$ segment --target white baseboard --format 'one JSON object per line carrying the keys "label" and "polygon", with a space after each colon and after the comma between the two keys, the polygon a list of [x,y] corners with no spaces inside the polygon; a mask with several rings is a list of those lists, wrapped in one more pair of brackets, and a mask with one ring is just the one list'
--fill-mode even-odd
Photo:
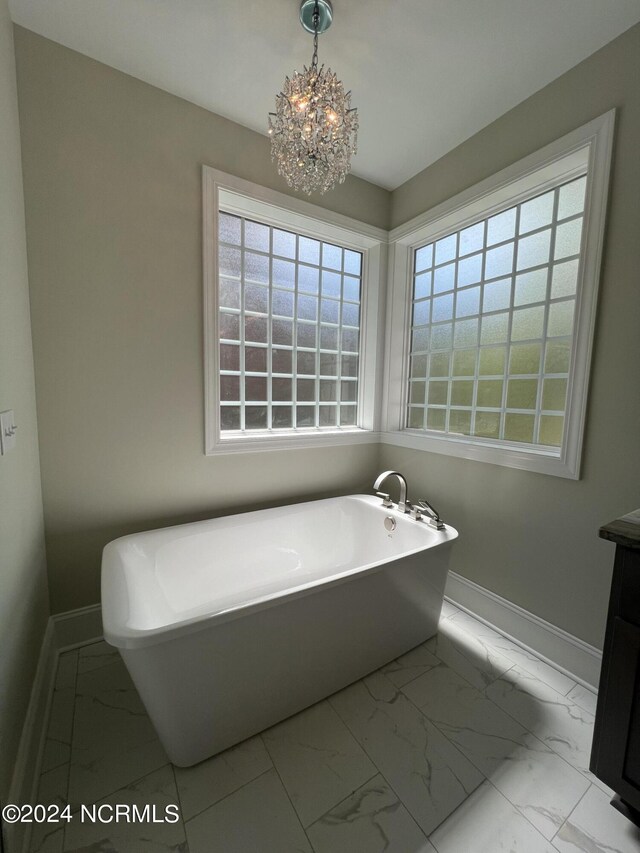
{"label": "white baseboard", "polygon": [[[42,641],[38,662],[22,732],[8,798],[8,803],[23,804],[36,802],[37,788],[45,743],[45,737],[52,698],[59,654],[102,638],[101,605],[93,606],[54,615],[49,618]],[[18,853],[26,848],[28,841],[27,824],[5,824],[5,839],[6,853]]]}
{"label": "white baseboard", "polygon": [[579,683],[593,690],[597,690],[602,659],[601,651],[552,624],[454,572],[450,570],[445,591],[445,597],[455,605],[469,612],[476,618],[494,628],[528,651],[532,652]]}

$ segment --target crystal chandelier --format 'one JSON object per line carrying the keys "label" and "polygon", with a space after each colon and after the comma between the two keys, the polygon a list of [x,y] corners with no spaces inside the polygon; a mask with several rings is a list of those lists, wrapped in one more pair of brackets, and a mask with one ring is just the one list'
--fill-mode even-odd
{"label": "crystal chandelier", "polygon": [[343,84],[330,69],[318,68],[318,35],[328,29],[332,20],[332,7],[329,0],[301,0],[300,19],[304,28],[314,35],[314,47],[311,65],[285,79],[283,91],[276,96],[276,113],[269,113],[269,134],[271,138],[272,159],[277,161],[278,172],[296,191],[300,190],[308,195],[317,190],[323,193],[344,181],[351,168],[351,156],[357,152],[358,117],[356,108],[350,106],[351,91],[345,93]]}

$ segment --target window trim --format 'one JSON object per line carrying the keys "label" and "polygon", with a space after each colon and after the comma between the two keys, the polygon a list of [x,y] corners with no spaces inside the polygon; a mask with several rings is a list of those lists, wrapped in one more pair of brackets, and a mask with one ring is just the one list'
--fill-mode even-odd
{"label": "window trim", "polygon": [[[615,117],[614,109],[556,141],[396,228],[390,233],[384,385],[382,442],[573,479],[579,479],[603,242]],[[584,218],[584,253],[579,269],[574,335],[566,412],[565,434],[562,449],[540,448],[503,441],[446,435],[409,429],[404,426],[407,402],[412,292],[412,253],[418,247],[490,216],[579,173],[588,169]]]}
{"label": "window trim", "polygon": [[[379,442],[379,404],[381,396],[382,350],[377,344],[384,336],[384,304],[388,233],[383,230],[204,165],[203,170],[203,258],[205,455],[212,455]],[[358,426],[329,429],[311,428],[283,430],[277,432],[255,431],[241,435],[225,436],[221,433],[219,417],[220,384],[218,340],[218,274],[217,251],[218,215],[221,204],[224,211],[357,250],[363,253],[358,413]]]}

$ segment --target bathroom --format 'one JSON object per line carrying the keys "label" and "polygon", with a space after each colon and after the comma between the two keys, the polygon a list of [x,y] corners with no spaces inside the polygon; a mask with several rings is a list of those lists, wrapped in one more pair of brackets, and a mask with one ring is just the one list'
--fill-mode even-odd
{"label": "bathroom", "polygon": [[[318,55],[344,82],[361,121],[350,175],[325,192],[296,192],[278,172],[266,128],[286,76],[310,63],[314,37],[300,26],[298,1],[244,7],[226,0],[99,2],[1,0],[0,410],[3,414],[0,494],[0,803],[71,807],[69,821],[2,821],[3,851],[294,851],[389,850],[405,853],[640,849],[636,826],[609,803],[618,789],[588,768],[617,547],[598,530],[640,507],[639,244],[640,4],[637,0],[572,2],[515,9],[504,0],[475,4],[333,2],[333,26],[319,37]],[[105,641],[101,573],[103,548],[122,537],[265,512],[267,542],[295,550],[285,508],[310,507],[310,533],[322,530],[328,555],[343,530],[311,502],[349,499],[366,495],[384,547],[394,548],[403,533],[439,537],[425,499],[451,532],[446,582],[438,600],[439,627],[426,620],[419,642],[371,663],[229,747],[185,768],[170,760],[125,664],[126,648]],[[420,250],[507,209],[524,218],[527,201],[549,193],[559,220],[564,188],[586,177],[579,310],[571,335],[571,368],[564,371],[565,402],[509,405],[506,379],[502,404],[480,406],[478,386],[495,391],[478,367],[458,373],[455,358],[474,347],[438,347],[446,362],[426,358],[406,329],[424,301],[417,290],[443,259],[419,256]],[[327,305],[357,313],[340,331],[353,339],[343,351],[319,344],[318,361],[327,366],[296,381],[291,359],[280,369],[236,369],[241,338],[223,337],[229,361],[220,369],[219,334],[238,310],[217,300],[230,263],[255,221],[272,242],[287,232],[298,237],[340,251],[339,264],[303,263],[341,278],[345,299],[328,295]],[[80,821],[81,805],[179,806],[177,822]],[[234,396],[244,370],[283,395],[253,407]],[[338,671],[395,633],[381,627],[380,635],[332,657]],[[268,410],[270,429],[236,429],[241,418],[260,408]],[[399,477],[373,485],[387,470],[403,474],[415,516],[402,512]],[[277,340],[251,341],[254,358],[275,357]],[[545,359],[537,364],[536,394],[544,397]],[[479,341],[478,351],[498,353],[507,344]],[[528,310],[526,300],[506,308],[513,319]],[[546,320],[536,339],[550,347]],[[446,310],[447,287],[432,302]],[[368,546],[365,520],[354,532]],[[309,381],[324,396],[308,399]],[[530,335],[513,340],[524,353]],[[558,438],[559,409],[568,419]]]}

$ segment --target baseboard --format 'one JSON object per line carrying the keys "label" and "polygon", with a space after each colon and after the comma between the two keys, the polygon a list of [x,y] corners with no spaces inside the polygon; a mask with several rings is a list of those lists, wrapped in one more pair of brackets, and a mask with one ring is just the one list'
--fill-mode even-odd
{"label": "baseboard", "polygon": [[[45,741],[45,737],[51,704],[59,654],[102,638],[102,625],[100,604],[51,616],[47,622],[21,737],[9,795],[8,802],[18,804],[35,803]],[[6,853],[17,853],[25,849],[28,841],[27,824],[3,824]]]}
{"label": "baseboard", "polygon": [[601,651],[552,624],[454,572],[450,570],[444,596],[455,605],[470,613],[476,618],[494,628],[528,651],[533,652],[559,670],[589,689],[597,690],[602,657]]}

